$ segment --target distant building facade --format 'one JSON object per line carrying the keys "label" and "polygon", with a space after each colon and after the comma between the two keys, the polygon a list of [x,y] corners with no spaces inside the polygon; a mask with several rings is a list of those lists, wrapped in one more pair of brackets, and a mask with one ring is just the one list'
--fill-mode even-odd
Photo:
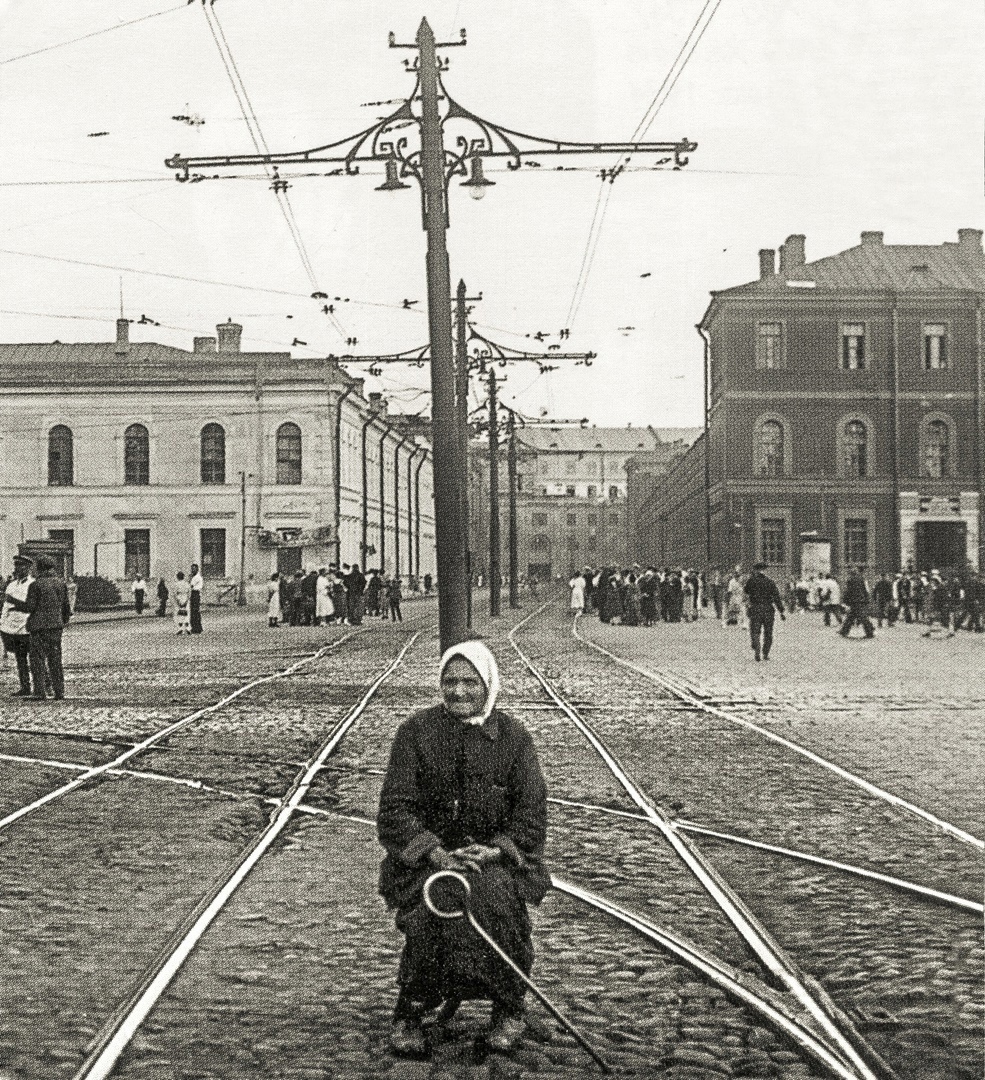
{"label": "distant building facade", "polygon": [[934,245],[885,245],[882,232],[865,232],[858,247],[806,263],[804,236],[790,236],[779,252],[761,250],[759,280],[714,294],[699,329],[706,342],[707,426],[703,438],[640,498],[636,518],[637,545],[644,557],[663,563],[724,566],[764,561],[779,576],[860,565],[872,570],[980,567],[983,536],[983,374],[982,307],[985,296],[985,263],[981,230],[961,229],[958,241]]}
{"label": "distant building facade", "polygon": [[362,385],[329,359],[295,359],[289,353],[241,352],[239,324],[219,324],[216,337],[197,337],[192,352],[151,342],[130,342],[128,320],[120,319],[115,342],[84,343],[0,344],[0,390],[5,404],[0,423],[0,563],[7,568],[20,543],[38,539],[59,541],[66,546],[66,571],[76,575],[97,573],[121,581],[137,575],[168,579],[194,561],[217,584],[237,585],[241,575],[260,583],[272,574],[339,561],[368,563],[402,575],[435,573],[431,452],[426,430],[408,430],[400,417],[388,416],[380,395],[362,396]]}
{"label": "distant building facade", "polygon": [[[547,582],[584,566],[625,565],[632,555],[632,537],[628,514],[628,469],[636,454],[645,456],[653,468],[662,471],[698,434],[701,429],[601,428],[592,426],[531,424],[517,427],[518,487],[517,495],[518,567],[521,576]],[[489,500],[487,443],[476,440],[470,450],[473,571],[485,574],[488,563]],[[508,479],[505,447],[501,448],[499,464],[503,574],[507,572]]]}

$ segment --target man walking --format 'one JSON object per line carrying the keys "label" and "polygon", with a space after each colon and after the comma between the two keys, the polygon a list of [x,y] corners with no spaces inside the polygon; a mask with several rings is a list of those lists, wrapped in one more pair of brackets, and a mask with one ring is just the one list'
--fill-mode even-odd
{"label": "man walking", "polygon": [[133,595],[134,607],[137,616],[141,616],[145,605],[145,599],[147,587],[147,583],[142,574],[138,573],[132,584],[131,589]]}
{"label": "man walking", "polygon": [[30,635],[27,629],[27,613],[23,606],[30,586],[34,579],[31,573],[33,561],[26,556],[18,555],[13,558],[14,574],[6,586],[0,616],[0,637],[5,651],[15,657],[20,688],[13,696],[26,697],[31,696],[31,684],[29,663],[30,647]]}
{"label": "man walking", "polygon": [[783,601],[775,582],[764,573],[766,567],[766,563],[756,563],[744,589],[749,603],[749,619],[751,643],[756,661],[768,660],[773,641],[773,632],[775,613],[779,613],[781,620],[785,620]]}
{"label": "man walking", "polygon": [[864,630],[866,639],[874,638],[874,630],[870,616],[870,596],[869,589],[862,575],[862,568],[860,567],[851,573],[846,583],[844,594],[844,603],[848,610],[842,627],[839,632],[842,636],[847,638],[852,627],[860,624]]}
{"label": "man walking", "polygon": [[198,564],[192,564],[189,583],[190,591],[190,605],[189,609],[190,623],[190,630],[192,634],[198,634],[202,632],[201,608],[204,583]]}
{"label": "man walking", "polygon": [[50,685],[56,700],[64,699],[64,679],[62,663],[62,632],[71,615],[66,582],[54,575],[54,562],[43,555],[37,561],[38,578],[29,585],[23,606],[28,614],[26,626],[30,636],[30,663],[33,686],[33,700],[46,700],[46,686]]}
{"label": "man walking", "polygon": [[837,624],[841,622],[841,587],[829,570],[821,579],[819,596],[824,615],[824,626],[830,626],[833,617]]}

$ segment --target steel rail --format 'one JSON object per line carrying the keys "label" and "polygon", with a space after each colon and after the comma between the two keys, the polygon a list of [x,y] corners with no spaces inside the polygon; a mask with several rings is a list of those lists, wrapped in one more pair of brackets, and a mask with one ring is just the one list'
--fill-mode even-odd
{"label": "steel rail", "polygon": [[508,634],[508,639],[520,658],[548,694],[589,742],[636,805],[666,840],[770,973],[787,989],[819,1026],[839,1053],[856,1071],[856,1080],[879,1080],[877,1075],[832,1018],[834,1003],[827,1000],[823,1006],[808,989],[792,962],[731,888],[688,839],[673,828],[668,818],[648,799],[627,774],[626,770],[591,728],[559,694],[515,641],[515,634],[533,615],[516,625]]}
{"label": "steel rail", "polygon": [[79,788],[90,781],[119,767],[159,742],[204,716],[214,713],[255,687],[289,676],[302,667],[319,659],[359,633],[357,631],[346,634],[282,670],[250,681],[219,701],[183,717],[152,734],[112,760],[101,765],[89,767],[86,771],[60,787],[17,809],[0,820],[0,832],[32,812]]}
{"label": "steel rail", "polygon": [[[784,998],[763,984],[752,986],[753,979],[706,953],[696,944],[647,919],[579,886],[552,876],[552,886],[558,891],[586,905],[602,911],[648,938],[677,959],[718,986],[725,992],[760,1015],[765,1021],[778,1028],[840,1080],[857,1080],[857,1073],[826,1045],[792,1008]],[[374,820],[337,811],[303,805],[298,810],[316,815],[334,817],[373,828],[377,825]]]}
{"label": "steel rail", "polygon": [[401,663],[406,653],[423,631],[417,630],[409,637],[397,655],[367,688],[360,699],[339,722],[310,758],[272,813],[269,823],[246,847],[233,867],[216,883],[168,940],[144,974],[134,993],[115,1010],[96,1037],[95,1044],[74,1076],[74,1080],[106,1080],[132,1038],[212,923],[245,879],[288,824],[326,760],[359,717],[383,683]]}
{"label": "steel rail", "polygon": [[631,670],[664,688],[691,706],[757,733],[812,761],[872,795],[922,819],[956,838],[985,852],[985,841],[918,806],[874,784],[802,746],[766,728],[760,726],[740,714],[732,713],[705,702],[681,683],[626,660],[578,632],[576,615],[572,625],[572,634],[575,639],[601,653],[616,663]]}

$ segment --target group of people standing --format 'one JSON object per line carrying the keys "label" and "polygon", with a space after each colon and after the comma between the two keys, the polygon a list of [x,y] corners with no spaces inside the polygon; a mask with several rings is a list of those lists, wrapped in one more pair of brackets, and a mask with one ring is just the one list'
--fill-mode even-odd
{"label": "group of people standing", "polygon": [[289,625],[293,626],[312,625],[317,626],[339,623],[359,625],[366,614],[402,622],[401,604],[403,599],[400,577],[386,577],[379,569],[371,569],[367,576],[362,573],[358,564],[332,564],[317,570],[297,570],[292,577],[274,572],[268,583],[268,626]]}
{"label": "group of people standing", "polygon": [[56,575],[54,562],[45,556],[39,557],[36,562],[27,556],[18,555],[13,558],[13,573],[4,586],[2,608],[0,612],[0,634],[5,654],[15,656],[19,687],[14,696],[35,701],[45,701],[50,694],[56,700],[63,699],[65,693],[61,642],[63,630],[72,615],[66,583]]}
{"label": "group of people standing", "polygon": [[[201,615],[204,580],[198,564],[192,564],[187,577],[184,571],[178,571],[170,588],[164,578],[160,578],[156,587],[157,605],[155,615],[166,618],[169,600],[173,607],[173,617],[176,635],[202,633],[202,619]],[[131,585],[134,609],[139,617],[148,606],[147,597],[149,586],[145,578],[138,573]]]}
{"label": "group of people standing", "polygon": [[693,570],[660,570],[635,566],[625,570],[611,567],[596,571],[588,566],[570,580],[572,611],[587,613],[597,610],[601,622],[650,626],[658,622],[687,622],[697,618],[705,596],[704,576]]}

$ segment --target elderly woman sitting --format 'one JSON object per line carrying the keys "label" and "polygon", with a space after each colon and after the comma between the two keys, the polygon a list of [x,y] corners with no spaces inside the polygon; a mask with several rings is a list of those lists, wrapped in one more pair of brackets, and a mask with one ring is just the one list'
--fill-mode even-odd
{"label": "elderly woman sitting", "polygon": [[531,736],[519,721],[495,708],[500,681],[492,652],[475,640],[448,649],[440,661],[440,685],[444,703],[412,715],[396,732],[380,800],[378,836],[387,853],[381,867],[380,894],[397,913],[396,924],[406,937],[398,975],[399,990],[390,1046],[399,1053],[420,1054],[427,1048],[421,1026],[425,1013],[445,1003],[446,1013],[467,997],[492,1000],[492,1026],[485,1042],[492,1049],[508,1052],[524,1032],[524,984],[463,919],[441,920],[429,912],[422,899],[423,882],[438,869],[454,869],[464,874],[471,885],[471,907],[477,919],[525,974],[532,970],[533,952],[527,902],[540,903],[551,883],[542,859],[546,828],[546,790]]}

